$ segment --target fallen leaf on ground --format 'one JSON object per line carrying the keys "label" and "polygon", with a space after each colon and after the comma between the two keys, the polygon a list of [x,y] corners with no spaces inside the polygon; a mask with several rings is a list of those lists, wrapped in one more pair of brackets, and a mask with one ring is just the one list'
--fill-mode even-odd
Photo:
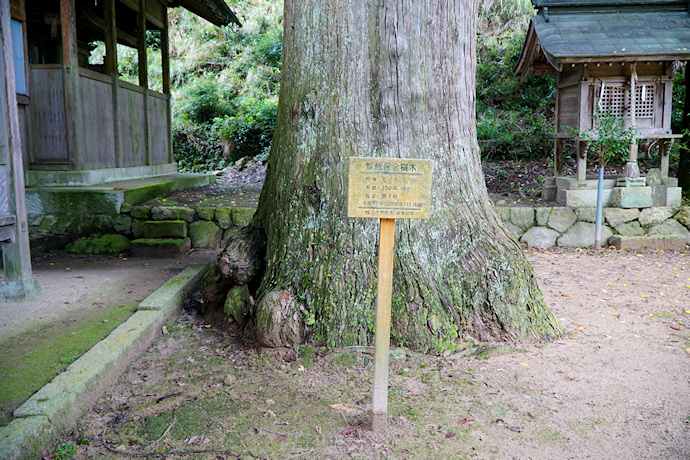
{"label": "fallen leaf on ground", "polygon": [[447,439],[451,439],[450,438],[454,437],[454,432],[451,430],[450,430],[445,434],[445,438]]}
{"label": "fallen leaf on ground", "polygon": [[470,422],[476,421],[473,419],[468,419],[466,418],[461,420],[457,423],[462,424],[468,424]]}
{"label": "fallen leaf on ground", "polygon": [[343,404],[337,403],[339,404],[335,404],[328,406],[335,410],[341,411],[348,415],[356,416],[362,413],[362,411],[352,408],[349,407]]}
{"label": "fallen leaf on ground", "polygon": [[519,362],[519,364],[525,367],[529,367],[529,365],[525,363]]}
{"label": "fallen leaf on ground", "polygon": [[357,429],[354,427],[349,427],[341,431],[341,435],[342,434],[347,436],[353,434]]}
{"label": "fallen leaf on ground", "polygon": [[515,432],[519,433],[523,431],[521,430],[524,428],[517,426],[507,426],[505,427],[514,432]]}

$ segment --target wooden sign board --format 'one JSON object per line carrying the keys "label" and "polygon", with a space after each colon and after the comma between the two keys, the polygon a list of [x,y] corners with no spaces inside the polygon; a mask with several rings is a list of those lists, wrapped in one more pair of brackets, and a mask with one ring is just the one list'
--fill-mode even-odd
{"label": "wooden sign board", "polygon": [[430,215],[431,204],[432,160],[426,159],[372,158],[360,157],[349,159],[348,217],[394,219],[428,219]]}

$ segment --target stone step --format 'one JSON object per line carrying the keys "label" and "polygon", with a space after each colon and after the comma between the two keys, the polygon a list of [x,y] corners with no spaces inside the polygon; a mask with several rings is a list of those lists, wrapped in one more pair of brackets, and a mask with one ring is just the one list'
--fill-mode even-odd
{"label": "stone step", "polygon": [[629,236],[615,235],[609,238],[608,244],[619,249],[635,250],[648,249],[675,250],[684,250],[687,244],[685,235],[675,234],[655,234],[651,235]]}
{"label": "stone step", "polygon": [[144,238],[187,238],[187,222],[183,220],[165,220],[163,221],[146,221],[142,223],[141,231]]}
{"label": "stone step", "polygon": [[186,238],[142,238],[131,241],[130,252],[133,257],[144,257],[159,258],[176,257],[186,252],[190,246],[190,241]]}

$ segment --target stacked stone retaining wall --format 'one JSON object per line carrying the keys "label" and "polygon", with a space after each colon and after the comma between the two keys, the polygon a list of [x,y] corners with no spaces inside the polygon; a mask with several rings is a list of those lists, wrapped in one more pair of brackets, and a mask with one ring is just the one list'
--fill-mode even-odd
{"label": "stacked stone retaining wall", "polygon": [[[542,207],[495,207],[496,211],[506,225],[523,245],[534,247],[594,247],[596,208]],[[603,208],[602,234],[602,245],[607,244],[609,239],[615,235],[680,234],[686,238],[686,243],[690,245],[690,207],[654,207],[641,209]]]}
{"label": "stacked stone retaining wall", "polygon": [[[82,236],[93,234],[118,233],[132,239],[149,237],[154,222],[171,222],[167,225],[187,227],[182,232],[192,248],[218,248],[231,232],[250,223],[255,210],[251,208],[224,207],[146,206],[123,206],[119,215],[91,215],[77,214],[69,216],[38,215],[30,216],[32,244],[40,247],[43,242],[51,241],[50,247],[62,247]],[[594,231],[596,212],[594,208],[544,207],[495,207],[496,211],[505,224],[522,244],[532,247],[592,247],[594,243]],[[690,245],[690,207],[654,207],[641,209],[603,208],[602,244],[606,244],[612,235],[682,234]]]}

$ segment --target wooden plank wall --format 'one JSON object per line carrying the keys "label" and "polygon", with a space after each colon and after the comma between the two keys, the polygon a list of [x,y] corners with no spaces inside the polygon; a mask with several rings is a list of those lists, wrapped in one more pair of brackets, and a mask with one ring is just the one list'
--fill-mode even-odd
{"label": "wooden plank wall", "polygon": [[118,82],[118,108],[120,149],[122,162],[124,167],[146,165],[146,139],[144,114],[144,91],[142,88],[122,82]]}
{"label": "wooden plank wall", "polygon": [[68,163],[69,159],[67,144],[63,78],[63,71],[60,65],[48,66],[31,66],[31,87],[32,91],[31,108],[31,163]]}
{"label": "wooden plank wall", "polygon": [[149,152],[151,164],[160,164],[169,162],[169,149],[170,145],[168,111],[167,109],[169,96],[149,91],[147,110],[149,134]]}
{"label": "wooden plank wall", "polygon": [[116,167],[115,140],[113,110],[112,80],[108,76],[84,69],[80,69],[79,94],[79,103],[81,107],[80,133],[82,137],[83,157],[82,165],[84,169],[95,169]]}

